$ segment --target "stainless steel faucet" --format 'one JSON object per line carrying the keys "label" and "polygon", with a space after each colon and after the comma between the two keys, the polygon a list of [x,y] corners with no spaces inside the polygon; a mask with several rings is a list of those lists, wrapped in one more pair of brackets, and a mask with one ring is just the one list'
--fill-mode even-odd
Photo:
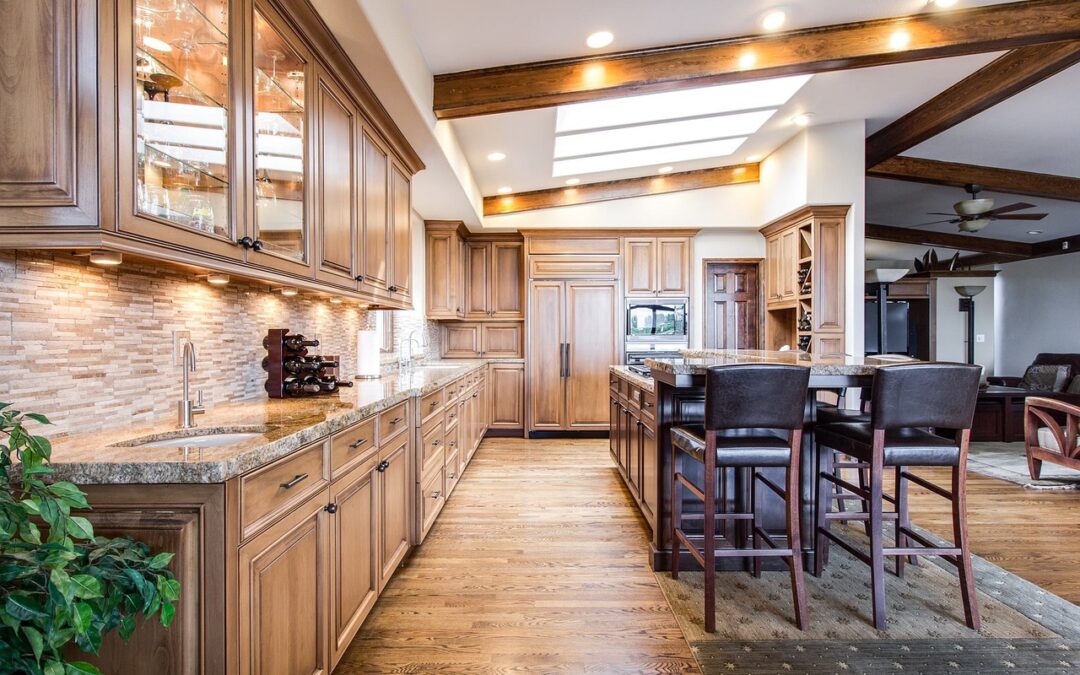
{"label": "stainless steel faucet", "polygon": [[[400,346],[399,361],[399,367],[408,368],[412,366],[414,358],[414,353],[412,345],[414,344],[418,347],[423,348],[422,342],[415,337],[418,329],[413,329],[402,342]],[[405,347],[408,346],[408,357],[405,356]]]}
{"label": "stainless steel faucet", "polygon": [[197,391],[198,401],[193,403],[190,396],[190,389],[189,372],[196,372],[196,355],[193,343],[189,340],[185,340],[182,351],[182,398],[178,403],[178,424],[181,429],[189,429],[195,427],[194,416],[205,413],[205,408],[202,401],[202,390]]}

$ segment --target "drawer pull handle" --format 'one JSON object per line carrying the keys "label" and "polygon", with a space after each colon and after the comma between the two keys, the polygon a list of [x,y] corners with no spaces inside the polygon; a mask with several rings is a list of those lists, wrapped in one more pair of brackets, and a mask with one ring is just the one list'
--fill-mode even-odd
{"label": "drawer pull handle", "polygon": [[391,425],[395,425],[403,421],[403,417],[396,417],[392,419],[391,419],[389,423]]}
{"label": "drawer pull handle", "polygon": [[290,489],[294,487],[309,477],[307,473],[297,475],[292,479],[286,482],[280,484],[280,487],[286,489]]}
{"label": "drawer pull handle", "polygon": [[349,445],[350,449],[355,449],[368,442],[367,439],[361,438],[354,442]]}
{"label": "drawer pull handle", "polygon": [[441,495],[441,491],[436,491],[432,493],[431,498],[438,500]]}
{"label": "drawer pull handle", "polygon": [[338,510],[338,505],[332,503],[324,507],[325,511],[331,514],[335,514]]}
{"label": "drawer pull handle", "polygon": [[457,442],[455,441],[451,441],[449,444],[450,447],[457,447]]}
{"label": "drawer pull handle", "polygon": [[648,408],[654,407],[653,406],[654,404],[647,401],[643,403],[643,407]]}
{"label": "drawer pull handle", "polygon": [[452,480],[456,478],[456,473],[451,473],[449,476],[450,479]]}

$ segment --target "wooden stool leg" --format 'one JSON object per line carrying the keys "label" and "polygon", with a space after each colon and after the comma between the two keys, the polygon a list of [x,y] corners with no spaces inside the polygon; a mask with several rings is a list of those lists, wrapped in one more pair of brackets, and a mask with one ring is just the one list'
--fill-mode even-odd
{"label": "wooden stool leg", "polygon": [[816,460],[815,478],[816,482],[815,501],[815,540],[814,575],[818,577],[822,575],[827,556],[829,541],[823,532],[829,528],[829,522],[826,518],[832,499],[828,492],[831,488],[831,484],[822,477],[827,467],[823,466],[827,459],[833,455],[833,450],[819,448]]}
{"label": "wooden stool leg", "polygon": [[981,624],[977,602],[976,590],[968,539],[966,516],[966,462],[962,459],[960,465],[952,469],[952,513],[955,545],[961,549],[957,564],[966,624],[972,630],[979,630]]}
{"label": "wooden stool leg", "polygon": [[876,629],[886,630],[886,610],[883,543],[883,462],[884,430],[874,429],[874,444],[869,478],[870,486],[869,522],[870,528],[870,547],[873,614],[873,622]]}
{"label": "wooden stool leg", "polygon": [[[858,476],[859,487],[866,492],[869,488],[868,481],[867,469],[861,468],[856,469]],[[864,523],[864,529],[868,537],[871,535],[871,524],[869,520],[865,520]],[[867,513],[869,512],[868,504],[865,500],[861,500],[862,512]]]}
{"label": "wooden stool leg", "polygon": [[709,633],[715,632],[715,541],[716,487],[716,450],[712,443],[706,445],[704,488],[705,499],[703,520],[704,520],[704,616],[705,631]]}
{"label": "wooden stool leg", "polygon": [[807,630],[809,618],[807,611],[801,548],[799,490],[799,480],[797,467],[789,466],[786,471],[787,481],[785,499],[787,528],[788,532],[788,544],[793,553],[789,561],[794,606],[797,626],[801,630]]}
{"label": "wooden stool leg", "polygon": [[[903,467],[897,466],[895,470],[894,484],[896,508],[898,515],[896,523],[895,540],[897,547],[908,547],[908,537],[902,532],[901,527],[907,527],[908,523],[906,519],[907,513],[907,507],[905,479],[902,477]],[[908,556],[895,556],[895,573],[897,577],[903,578],[904,572],[904,565]]]}
{"label": "wooden stool leg", "polygon": [[672,443],[672,473],[670,495],[671,493],[671,517],[672,521],[671,534],[671,562],[670,569],[672,578],[677,580],[679,572],[679,561],[681,550],[681,544],[675,532],[681,527],[682,511],[682,504],[679,492],[679,482],[675,476],[683,471],[683,454]]}
{"label": "wooden stool leg", "polygon": [[[750,486],[750,506],[752,517],[752,524],[750,542],[752,551],[758,549],[758,536],[757,528],[761,526],[761,519],[759,506],[760,492],[757,485],[758,468],[752,468],[750,473],[751,477]],[[760,578],[762,571],[762,559],[759,555],[752,558],[752,575],[756,578]]]}

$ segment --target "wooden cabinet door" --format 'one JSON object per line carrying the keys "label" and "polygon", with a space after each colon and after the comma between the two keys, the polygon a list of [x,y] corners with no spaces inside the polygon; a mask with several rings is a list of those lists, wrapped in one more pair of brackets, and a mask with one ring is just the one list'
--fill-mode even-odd
{"label": "wooden cabinet door", "polygon": [[491,412],[489,398],[491,389],[486,382],[486,374],[479,387],[479,395],[477,408],[479,420],[478,429],[478,446],[490,428]]}
{"label": "wooden cabinet door", "polygon": [[327,637],[329,560],[328,553],[328,490],[324,490],[239,549],[238,590],[238,609],[240,673],[244,675],[326,675],[331,669],[328,652],[330,641]]}
{"label": "wooden cabinet door", "polygon": [[634,497],[640,497],[641,471],[640,420],[631,413],[626,415],[626,435],[629,442],[626,471],[627,485]]}
{"label": "wooden cabinet door", "polygon": [[331,489],[330,502],[334,511],[330,518],[330,625],[332,664],[337,663],[374,605],[379,593],[378,530],[380,511],[375,468],[378,464],[378,457],[374,456],[366,462],[335,482]]}
{"label": "wooden cabinet door", "polygon": [[318,280],[352,289],[356,287],[355,255],[356,217],[355,180],[356,156],[357,111],[338,85],[320,69],[315,87],[315,110],[316,120],[314,154],[315,161],[314,214],[317,253],[315,274]]}
{"label": "wooden cabinet door", "polygon": [[407,303],[411,297],[411,251],[412,247],[411,224],[412,220],[411,201],[411,186],[410,177],[394,162],[391,173],[390,198],[391,206],[390,212],[391,224],[390,251],[386,254],[390,261],[389,288],[399,302]]}
{"label": "wooden cabinet door", "polygon": [[464,311],[466,318],[475,319],[483,319],[490,318],[491,313],[490,300],[491,278],[490,280],[492,245],[488,242],[467,242],[465,246],[465,294]]}
{"label": "wooden cabinet door", "polygon": [[489,381],[486,389],[489,393],[488,421],[491,429],[522,429],[524,425],[524,391],[525,365],[521,363],[494,363],[489,366]]}
{"label": "wooden cabinet door", "polygon": [[609,388],[608,381],[609,366],[618,363],[620,334],[618,305],[619,295],[615,282],[566,282],[566,321],[565,340],[568,344],[566,399],[566,429],[608,429],[607,406]]}
{"label": "wooden cabinet door", "polygon": [[524,319],[524,272],[523,242],[507,242],[497,241],[492,243],[491,252],[490,297],[490,313],[493,318],[502,319]]}
{"label": "wooden cabinet door", "polygon": [[628,237],[623,240],[624,287],[626,296],[655,296],[657,289],[657,239],[653,237]]}
{"label": "wooden cabinet door", "polygon": [[691,261],[691,239],[687,237],[658,237],[657,242],[657,284],[656,291],[659,296],[689,297]]}
{"label": "wooden cabinet door", "polygon": [[612,392],[609,404],[609,450],[615,463],[620,465],[619,444],[619,438],[618,429],[620,428],[619,421],[621,414],[621,406],[616,395]]}
{"label": "wooden cabinet door", "polygon": [[385,295],[389,285],[389,262],[387,255],[390,238],[389,176],[390,162],[387,151],[365,130],[362,134],[363,200],[362,237],[357,238],[362,245],[362,262],[363,288],[377,294]]}
{"label": "wooden cabinet door", "polygon": [[564,283],[556,281],[531,281],[529,293],[529,315],[533,319],[529,322],[528,349],[528,424],[530,430],[559,429],[564,428],[565,414],[565,379],[562,374],[564,307]]}
{"label": "wooden cabinet door", "polygon": [[459,316],[460,299],[458,295],[460,271],[459,238],[456,233],[445,231],[429,231],[426,236],[426,306],[428,319],[453,319]]}
{"label": "wooden cabinet door", "polygon": [[640,429],[640,453],[641,475],[640,498],[644,506],[646,520],[654,527],[655,515],[658,511],[658,502],[659,496],[657,442],[655,431],[651,423],[643,420]]}
{"label": "wooden cabinet door", "polygon": [[765,279],[766,299],[767,303],[774,303],[782,298],[780,287],[781,277],[780,273],[781,261],[781,240],[779,234],[768,238],[766,242],[766,272]]}
{"label": "wooden cabinet door", "polygon": [[482,350],[481,333],[480,323],[445,323],[442,327],[442,356],[446,358],[480,358]]}
{"label": "wooden cabinet door", "polygon": [[487,323],[481,324],[481,348],[482,356],[486,358],[514,358],[522,356],[522,340],[523,326],[521,322],[512,323]]}
{"label": "wooden cabinet door", "polygon": [[798,258],[798,242],[799,234],[797,228],[793,228],[781,234],[780,279],[781,296],[783,300],[794,300],[799,293],[797,280]]}
{"label": "wooden cabinet door", "polygon": [[408,552],[410,544],[411,500],[413,493],[413,481],[409,466],[410,433],[400,434],[390,447],[380,450],[379,458],[386,468],[378,472],[377,492],[379,504],[379,538],[378,553],[379,593],[384,588],[397,568]]}
{"label": "wooden cabinet door", "polygon": [[845,281],[844,277],[845,265],[845,217],[835,218],[823,218],[814,223],[813,231],[814,268],[812,273],[813,279],[813,331],[818,332],[840,333],[839,350],[819,353],[844,353],[842,336],[845,326]]}

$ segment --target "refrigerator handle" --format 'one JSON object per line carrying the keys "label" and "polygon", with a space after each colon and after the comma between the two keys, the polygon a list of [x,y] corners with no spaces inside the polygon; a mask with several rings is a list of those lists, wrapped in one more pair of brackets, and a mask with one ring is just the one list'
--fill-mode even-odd
{"label": "refrigerator handle", "polygon": [[570,357],[571,343],[565,343],[565,377],[569,378],[571,376],[570,367]]}
{"label": "refrigerator handle", "polygon": [[560,379],[565,377],[566,364],[565,357],[565,343],[560,343],[559,350],[560,348],[560,370],[559,368]]}

